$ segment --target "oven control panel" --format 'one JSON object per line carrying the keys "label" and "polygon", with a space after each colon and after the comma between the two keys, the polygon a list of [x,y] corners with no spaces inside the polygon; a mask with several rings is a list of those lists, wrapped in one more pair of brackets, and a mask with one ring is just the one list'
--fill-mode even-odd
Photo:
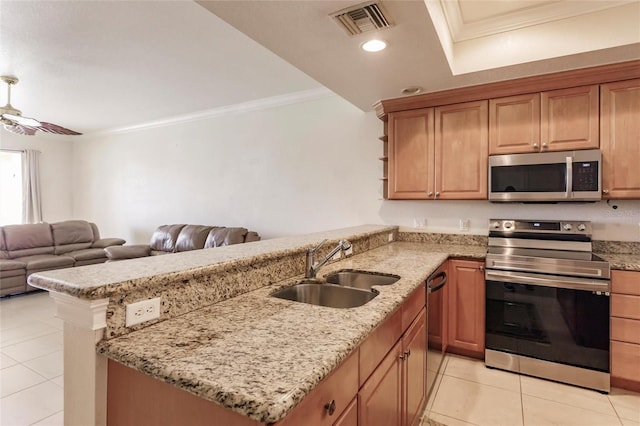
{"label": "oven control panel", "polygon": [[540,221],[530,220],[498,219],[491,219],[489,222],[489,232],[506,232],[534,234],[564,234],[591,235],[592,231],[591,223],[588,221],[554,221],[544,220]]}

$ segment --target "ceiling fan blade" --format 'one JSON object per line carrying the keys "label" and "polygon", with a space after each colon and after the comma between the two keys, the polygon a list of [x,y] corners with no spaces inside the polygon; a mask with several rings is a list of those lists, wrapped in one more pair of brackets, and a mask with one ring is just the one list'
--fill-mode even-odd
{"label": "ceiling fan blade", "polygon": [[18,124],[31,127],[36,127],[40,126],[41,122],[35,119],[21,116],[21,115],[12,114],[8,113],[3,113],[2,117],[10,120]]}
{"label": "ceiling fan blade", "polygon": [[79,135],[83,134],[51,123],[41,122],[39,126],[35,127],[38,130],[49,133],[64,135]]}
{"label": "ceiling fan blade", "polygon": [[4,127],[7,131],[17,134],[22,135],[34,135],[36,131],[36,129],[18,124],[5,124]]}

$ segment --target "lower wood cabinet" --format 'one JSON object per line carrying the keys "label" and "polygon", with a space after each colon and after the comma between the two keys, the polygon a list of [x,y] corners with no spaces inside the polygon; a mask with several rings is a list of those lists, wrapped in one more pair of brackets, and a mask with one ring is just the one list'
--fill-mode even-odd
{"label": "lower wood cabinet", "polygon": [[423,307],[419,314],[404,335],[402,339],[398,341],[362,387],[358,395],[359,424],[369,426],[411,426],[420,424],[420,416],[426,400],[426,346],[427,332],[426,311]]}
{"label": "lower wood cabinet", "polygon": [[358,400],[356,396],[354,398],[342,414],[334,424],[334,426],[358,426],[358,407],[357,402]]}
{"label": "lower wood cabinet", "polygon": [[611,385],[640,392],[640,272],[624,271],[612,271],[611,318]]}
{"label": "lower wood cabinet", "polygon": [[449,260],[448,301],[448,351],[454,352],[469,356],[484,358],[485,332],[485,293],[484,262],[461,260]]}

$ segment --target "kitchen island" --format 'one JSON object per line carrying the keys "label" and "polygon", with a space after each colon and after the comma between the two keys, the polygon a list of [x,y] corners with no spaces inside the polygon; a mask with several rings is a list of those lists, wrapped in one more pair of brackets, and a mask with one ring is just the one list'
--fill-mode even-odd
{"label": "kitchen island", "polygon": [[[230,247],[226,252],[211,249],[207,255],[223,258],[222,262],[202,265],[213,274],[240,276],[255,274],[268,279],[257,288],[252,288],[243,281],[235,284],[249,290],[201,307],[192,299],[192,278],[200,273],[188,268],[184,272],[164,271],[164,275],[129,277],[125,280],[107,279],[103,286],[99,286],[97,275],[109,272],[109,264],[99,270],[84,271],[84,281],[69,272],[54,271],[36,276],[31,283],[53,291],[60,307],[67,306],[71,296],[92,307],[85,310],[95,319],[97,302],[106,305],[104,323],[97,321],[87,327],[93,331],[80,340],[98,342],[97,360],[88,367],[97,369],[93,382],[74,386],[72,359],[79,354],[68,354],[66,325],[73,321],[65,321],[65,366],[69,365],[65,379],[65,416],[76,411],[90,411],[80,402],[91,383],[96,389],[91,396],[94,424],[106,424],[106,357],[131,368],[260,422],[274,422],[283,418],[337,366],[424,281],[426,277],[451,255],[473,258],[484,258],[485,248],[481,246],[388,242],[397,239],[397,227],[370,226],[353,228],[303,237],[297,244],[289,238],[287,248],[283,241],[270,241],[271,246],[278,246],[278,250],[269,250],[257,243],[246,244],[251,260],[230,251],[241,251],[245,248]],[[302,271],[303,261],[289,259],[290,269],[279,274],[252,267],[265,257],[273,261],[279,249],[278,266],[284,257],[303,257],[305,249],[326,237],[334,239],[348,237],[354,244],[354,256],[326,266],[319,275],[338,269],[370,270],[400,275],[402,279],[390,286],[378,288],[380,294],[364,306],[351,309],[326,308],[272,298],[268,295],[280,287],[292,284]],[[162,321],[126,328],[118,306],[127,301],[127,296],[136,291],[145,292],[148,297],[161,293],[158,289],[164,286],[173,291],[179,283],[187,287],[185,293],[164,293],[184,300],[163,300]],[[123,261],[111,275],[126,275]],[[134,265],[140,270],[150,267],[141,260]],[[184,256],[176,255],[175,261],[184,267]],[[62,317],[77,309],[60,309]],[[206,286],[219,286],[218,280],[212,280]],[[185,313],[173,308],[188,305]],[[234,283],[227,280],[224,284],[233,287]],[[104,327],[111,332],[99,333]]]}

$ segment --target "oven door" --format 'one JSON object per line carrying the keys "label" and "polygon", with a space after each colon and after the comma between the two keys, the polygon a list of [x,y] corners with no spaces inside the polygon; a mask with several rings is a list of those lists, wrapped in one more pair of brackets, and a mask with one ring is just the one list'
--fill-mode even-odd
{"label": "oven door", "polygon": [[609,281],[516,272],[486,270],[486,348],[542,360],[609,373]]}

